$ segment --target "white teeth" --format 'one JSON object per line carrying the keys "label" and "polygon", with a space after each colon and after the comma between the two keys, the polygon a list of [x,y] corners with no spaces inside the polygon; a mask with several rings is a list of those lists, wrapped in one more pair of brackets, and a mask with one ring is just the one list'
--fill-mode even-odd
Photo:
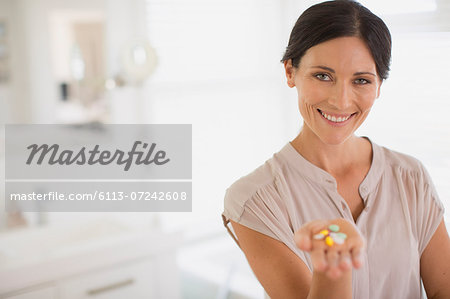
{"label": "white teeth", "polygon": [[322,115],[323,116],[327,119],[333,122],[343,122],[347,120],[351,115],[344,117],[338,117],[336,118],[335,116],[331,116],[321,111],[320,111]]}

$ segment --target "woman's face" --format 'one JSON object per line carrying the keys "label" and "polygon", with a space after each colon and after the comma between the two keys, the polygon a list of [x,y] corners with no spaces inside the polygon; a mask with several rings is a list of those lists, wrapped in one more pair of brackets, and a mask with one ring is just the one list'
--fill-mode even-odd
{"label": "woman's face", "polygon": [[309,49],[301,59],[298,69],[293,67],[290,60],[285,63],[288,86],[297,88],[299,109],[304,121],[303,130],[309,130],[326,144],[340,144],[349,138],[363,122],[367,116],[375,100],[379,95],[381,81],[377,75],[375,63],[369,50],[364,42],[356,37],[340,37],[319,44]]}

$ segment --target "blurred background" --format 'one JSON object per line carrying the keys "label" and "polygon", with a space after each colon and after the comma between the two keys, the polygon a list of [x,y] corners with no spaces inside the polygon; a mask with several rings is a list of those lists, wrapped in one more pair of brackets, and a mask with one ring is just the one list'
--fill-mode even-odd
{"label": "blurred background", "polygon": [[[7,213],[0,210],[0,298],[18,299],[43,298],[264,298],[264,293],[242,254],[223,226],[221,216],[225,191],[228,186],[263,163],[297,135],[302,123],[298,109],[295,89],[287,88],[281,58],[294,23],[304,9],[321,1],[263,0],[0,0],[0,91],[2,124],[75,124],[94,129],[102,124],[189,123],[193,129],[193,207],[190,213]],[[382,86],[381,96],[358,134],[368,136],[376,143],[417,157],[424,163],[431,175],[446,209],[445,220],[450,222],[450,90],[448,80],[450,65],[450,0],[369,0],[360,1],[386,22],[393,36],[393,56],[390,77]],[[4,165],[4,126],[0,138],[0,163]],[[0,202],[4,207],[4,171],[2,171]]]}

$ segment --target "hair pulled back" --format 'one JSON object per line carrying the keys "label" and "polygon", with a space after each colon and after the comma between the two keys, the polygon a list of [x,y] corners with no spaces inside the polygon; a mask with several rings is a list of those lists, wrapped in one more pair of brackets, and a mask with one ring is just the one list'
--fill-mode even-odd
{"label": "hair pulled back", "polygon": [[390,68],[391,52],[391,36],[389,30],[386,25],[381,19],[359,3],[351,0],[338,0],[324,2],[311,6],[301,14],[294,26],[291,33],[287,47],[281,62],[291,59],[293,67],[298,67],[301,59],[308,49],[318,44],[335,38],[352,36],[361,38],[365,42],[369,49],[375,62],[377,73],[381,80],[387,79]]}

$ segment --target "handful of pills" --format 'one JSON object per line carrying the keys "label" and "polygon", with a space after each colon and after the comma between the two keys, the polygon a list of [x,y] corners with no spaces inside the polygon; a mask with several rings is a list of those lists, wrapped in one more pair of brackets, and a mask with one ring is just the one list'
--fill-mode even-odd
{"label": "handful of pills", "polygon": [[321,231],[319,233],[314,235],[313,238],[316,240],[320,240],[325,239],[325,243],[329,246],[333,246],[334,243],[338,244],[342,244],[344,243],[347,236],[345,233],[339,232],[340,227],[335,224],[331,224],[328,228]]}

